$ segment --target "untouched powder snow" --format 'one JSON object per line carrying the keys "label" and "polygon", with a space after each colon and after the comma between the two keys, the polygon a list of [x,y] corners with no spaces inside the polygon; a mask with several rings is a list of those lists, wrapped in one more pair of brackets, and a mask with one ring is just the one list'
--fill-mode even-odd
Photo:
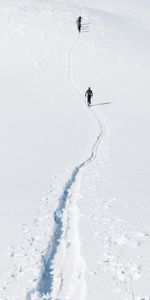
{"label": "untouched powder snow", "polygon": [[[149,132],[150,125],[149,104],[150,36],[150,6],[148,0],[92,0],[69,0],[54,1],[48,0],[8,0],[0,2],[0,58],[1,66],[0,75],[1,87],[0,134],[1,138],[0,157],[0,202],[1,206],[0,229],[1,240],[0,247],[0,300],[146,300],[150,300],[150,261],[149,257],[150,245],[150,222],[149,218],[150,202],[150,164],[149,155],[150,151]],[[94,93],[92,106],[87,108],[84,95],[89,85]],[[80,14],[83,18],[81,35],[77,32],[76,19]]]}

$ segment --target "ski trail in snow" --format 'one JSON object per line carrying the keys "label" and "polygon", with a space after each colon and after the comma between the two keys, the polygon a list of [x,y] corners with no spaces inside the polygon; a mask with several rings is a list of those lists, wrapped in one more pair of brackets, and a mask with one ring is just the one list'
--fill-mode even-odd
{"label": "ski trail in snow", "polygon": [[38,283],[36,289],[32,290],[30,290],[27,294],[26,300],[31,300],[33,295],[37,294],[40,298],[41,297],[48,294],[50,295],[52,291],[53,287],[53,261],[57,252],[59,246],[61,241],[61,239],[63,232],[63,225],[62,216],[64,211],[66,207],[67,199],[68,201],[69,197],[72,187],[76,181],[79,173],[82,168],[84,167],[84,168],[94,160],[96,156],[98,147],[100,142],[103,135],[103,131],[101,126],[101,128],[99,134],[92,148],[92,149],[91,153],[87,159],[77,166],[76,166],[67,182],[66,183],[64,187],[63,192],[58,201],[58,207],[54,213],[54,217],[55,227],[52,239],[49,243],[47,250],[45,254],[42,258],[42,264],[40,278]]}
{"label": "ski trail in snow", "polygon": [[[68,203],[74,196],[74,186],[78,186],[78,181],[79,175],[83,169],[87,167],[96,158],[97,154],[98,147],[103,136],[103,128],[101,123],[94,112],[91,110],[92,113],[98,124],[99,132],[95,142],[92,148],[89,156],[82,162],[77,166],[74,169],[63,189],[63,192],[60,196],[58,200],[58,206],[54,214],[54,218],[55,226],[52,238],[49,242],[46,252],[41,259],[41,270],[39,279],[36,288],[33,289],[27,292],[26,300],[38,299],[42,299],[46,296],[47,297],[43,299],[57,299],[52,297],[51,296],[54,289],[55,291],[54,281],[55,265],[53,265],[56,256],[59,248],[62,242],[63,234],[67,232],[69,228],[68,221],[65,226],[63,216],[66,210],[67,213],[70,208],[66,209]],[[85,263],[80,251],[80,241],[79,237],[77,221],[78,217],[73,220],[74,233],[76,236],[76,241],[78,241],[78,247],[76,256],[79,255],[80,266],[79,277],[82,277],[84,286],[80,287],[81,291],[81,299],[85,299],[86,290],[85,285],[85,280],[84,276],[85,268]],[[83,97],[78,87],[72,78],[71,71],[71,63],[72,53],[75,47],[80,39],[80,34],[71,47],[69,52],[68,59],[68,77],[73,86],[82,99],[83,103],[84,103]],[[60,293],[63,286],[63,275],[59,273],[60,281],[59,287],[55,289],[58,290],[58,294]],[[72,203],[71,210],[75,210],[77,215],[78,208],[75,206],[76,198]],[[72,281],[70,288],[70,292],[68,297],[70,297],[71,291],[73,296],[74,285]],[[70,298],[64,298],[69,300]]]}
{"label": "ski trail in snow", "polygon": [[70,299],[74,300],[79,299],[86,299],[87,292],[86,281],[85,277],[86,265],[81,253],[81,243],[79,233],[78,225],[80,216],[79,209],[77,204],[80,190],[80,182],[81,174],[79,174],[77,178],[70,191],[68,200],[66,204],[66,208],[64,212],[62,217],[63,225],[63,232],[61,242],[53,264],[54,268],[54,280],[53,289],[51,295],[51,300],[60,299]]}
{"label": "ski trail in snow", "polygon": [[[76,299],[76,292],[77,288],[79,291],[77,294],[80,299],[86,299],[86,291],[87,289],[86,284],[85,273],[86,267],[84,259],[81,253],[81,246],[79,233],[78,226],[78,218],[75,217],[75,212],[79,211],[77,204],[78,195],[77,194],[78,181],[83,169],[96,158],[98,147],[103,133],[102,126],[99,120],[94,112],[92,111],[95,118],[98,123],[99,129],[99,133],[97,138],[93,146],[92,153],[90,157],[83,163],[78,167],[78,171],[75,179],[71,186],[66,204],[65,211],[62,216],[62,229],[63,229],[61,241],[57,255],[53,264],[55,267],[55,275],[53,281],[53,289],[51,294],[52,300],[59,299]],[[83,100],[82,94],[72,78],[71,67],[72,52],[77,45],[80,39],[80,34],[71,47],[69,52],[68,59],[68,76],[71,83],[78,93]],[[64,272],[63,267],[67,268],[68,263],[69,265],[69,278],[66,278],[66,271]],[[68,214],[67,221],[65,219],[63,215],[65,215]],[[63,262],[67,259],[66,263]],[[72,210],[74,212],[71,214]],[[69,244],[69,247],[66,245]],[[72,250],[69,249],[72,248]],[[74,251],[74,257],[73,253]]]}
{"label": "ski trail in snow", "polygon": [[[80,40],[80,33],[77,39],[73,44],[70,49],[68,57],[68,77],[73,87],[77,92],[81,98],[83,103],[85,104],[85,101],[81,92],[78,86],[75,82],[72,77],[71,68],[72,54],[74,49]],[[99,132],[104,131],[104,128],[102,128],[102,124],[101,123],[95,112],[90,108],[90,111],[93,115],[98,125]],[[98,138],[99,140],[99,134],[97,138],[97,139],[93,147],[94,149],[96,146],[96,152],[97,154],[97,148],[98,150],[99,143]],[[95,157],[94,157],[95,159],[96,155],[95,153]]]}

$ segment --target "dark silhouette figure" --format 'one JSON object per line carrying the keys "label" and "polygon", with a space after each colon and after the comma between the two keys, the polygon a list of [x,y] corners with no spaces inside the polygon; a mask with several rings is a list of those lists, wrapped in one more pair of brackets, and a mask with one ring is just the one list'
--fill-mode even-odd
{"label": "dark silhouette figure", "polygon": [[85,94],[85,97],[87,97],[87,103],[89,107],[91,104],[91,98],[93,97],[93,93],[90,87],[89,87]]}
{"label": "dark silhouette figure", "polygon": [[81,32],[81,28],[82,26],[81,21],[82,23],[82,18],[83,17],[79,16],[76,23],[77,23],[77,25],[79,33]]}

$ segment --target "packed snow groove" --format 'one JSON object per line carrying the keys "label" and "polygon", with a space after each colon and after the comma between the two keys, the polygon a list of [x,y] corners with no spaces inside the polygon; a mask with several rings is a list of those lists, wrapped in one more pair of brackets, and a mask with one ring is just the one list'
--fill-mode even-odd
{"label": "packed snow groove", "polygon": [[[95,113],[91,110],[92,113],[98,124],[99,132],[95,142],[92,148],[91,153],[87,159],[75,167],[70,177],[64,186],[62,195],[58,198],[58,207],[54,213],[54,217],[55,227],[52,238],[47,248],[45,255],[42,256],[41,263],[42,264],[40,277],[36,289],[31,290],[27,292],[26,300],[32,300],[32,296],[37,295],[38,299],[47,295],[49,300],[53,289],[53,262],[59,246],[61,242],[61,238],[63,233],[63,222],[62,217],[64,209],[65,211],[67,201],[69,200],[69,196],[73,185],[76,181],[80,171],[93,161],[96,157],[99,144],[103,136],[104,132],[102,125]],[[68,56],[68,77],[72,85],[75,89],[82,99],[83,103],[85,103],[82,94],[80,90],[73,80],[71,73],[71,61],[72,53],[74,48],[78,43],[80,39],[80,33],[78,37],[74,42],[71,47]],[[60,284],[63,285],[63,283]],[[60,288],[61,290],[61,285]]]}
{"label": "packed snow groove", "polygon": [[[110,1],[84,1],[85,13],[81,9],[81,1],[59,1],[13,0],[1,1],[0,19],[1,45],[0,54],[3,104],[1,111],[1,193],[1,229],[0,261],[1,267],[0,300],[23,300],[27,298],[34,300],[97,300],[150,300],[150,273],[149,258],[150,240],[149,203],[150,187],[148,179],[150,170],[148,165],[150,148],[147,132],[150,126],[149,109],[148,78],[150,62],[150,45],[148,37],[150,29],[148,0],[140,1],[138,8],[136,0]],[[75,181],[71,186],[61,215],[57,211],[61,197],[74,169],[89,157],[99,132],[100,123],[103,136],[98,149],[95,148],[96,159],[88,166],[77,173]],[[54,245],[56,252],[51,264],[52,284],[51,293],[41,295],[37,287],[44,274],[44,268],[47,263],[47,272],[50,280],[48,261],[52,245],[52,239],[56,226],[60,231],[59,245]],[[84,29],[88,31],[88,19],[92,22],[92,33],[78,35],[75,20],[79,13],[87,24]],[[94,87],[95,93],[90,109],[86,104],[84,90],[89,86]],[[112,105],[105,105],[111,100]],[[68,58],[70,63],[68,73]]]}
{"label": "packed snow groove", "polygon": [[99,129],[100,130],[97,138],[92,148],[92,150],[90,156],[83,162],[77,166],[76,166],[67,182],[66,183],[64,187],[63,192],[58,201],[58,207],[54,213],[55,228],[52,239],[49,244],[45,255],[43,255],[42,260],[42,265],[40,278],[37,286],[36,290],[32,290],[28,292],[26,300],[30,300],[32,296],[35,292],[39,293],[41,297],[52,292],[53,284],[53,261],[54,259],[61,241],[61,237],[63,232],[63,228],[62,215],[66,205],[67,199],[68,201],[70,191],[77,178],[77,176],[82,168],[87,166],[89,164],[96,158],[98,147],[102,137],[103,137],[103,131],[102,126],[99,121],[98,119]]}
{"label": "packed snow groove", "polygon": [[81,169],[91,163],[96,158],[97,152],[98,147],[102,137],[103,137],[103,131],[101,126],[101,129],[97,138],[93,146],[90,156],[83,162],[77,166],[76,166],[67,182],[66,183],[64,187],[63,192],[59,199],[58,200],[58,207],[54,213],[55,228],[52,239],[49,244],[45,255],[43,255],[42,260],[42,265],[40,278],[38,283],[37,286],[36,290],[32,290],[27,293],[27,295],[26,300],[28,300],[32,299],[32,295],[37,292],[39,293],[41,297],[52,292],[53,284],[53,261],[54,259],[61,241],[61,237],[63,232],[63,228],[62,215],[64,210],[73,184],[74,184]]}
{"label": "packed snow groove", "polygon": [[[77,92],[81,98],[84,104],[85,104],[82,93],[81,92],[79,88],[75,82],[72,77],[71,70],[71,65],[72,53],[74,49],[80,40],[80,33],[78,37],[75,41],[71,47],[69,52],[68,59],[68,77],[73,87]],[[93,110],[90,109],[90,110],[93,115],[95,119],[98,124],[99,131],[103,131],[103,135],[104,133],[104,127],[102,130],[102,125],[100,121]],[[96,140],[96,145],[93,145],[97,147],[95,148],[98,148],[99,144],[98,140],[97,142]],[[96,154],[95,155],[96,157]]]}

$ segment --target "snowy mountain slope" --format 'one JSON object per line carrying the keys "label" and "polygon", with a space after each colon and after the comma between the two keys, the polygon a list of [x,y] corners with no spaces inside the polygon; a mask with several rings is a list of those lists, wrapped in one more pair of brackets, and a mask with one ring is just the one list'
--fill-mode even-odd
{"label": "snowy mountain slope", "polygon": [[[149,171],[150,173],[148,132],[149,124],[149,54],[150,44],[148,39],[149,33],[148,11],[149,5],[148,1],[138,1],[140,9],[136,2],[120,1],[99,1],[76,3],[72,2],[30,1],[9,1],[2,5],[1,34],[3,39],[1,54],[4,69],[1,75],[5,85],[9,83],[10,90],[3,88],[3,111],[1,119],[6,129],[1,135],[9,140],[10,144],[2,140],[6,150],[1,158],[4,165],[8,164],[10,172],[4,167],[1,172],[2,188],[9,186],[9,192],[1,189],[3,193],[1,197],[4,210],[1,221],[1,227],[6,239],[2,238],[1,253],[1,265],[4,271],[9,266],[8,272],[1,277],[0,299],[72,299],[96,299],[150,300],[149,281],[149,242]],[[85,90],[90,84],[94,91],[94,106],[89,109],[85,106],[84,99]],[[80,13],[83,17],[84,29],[79,38],[74,21]],[[40,195],[47,189],[51,190],[44,199],[39,212],[35,218],[33,216],[40,203]],[[34,218],[31,226],[23,224],[21,226],[24,236],[18,238],[17,222],[27,223]],[[9,258],[4,255],[6,247],[11,244],[20,246],[9,248]],[[133,10],[138,11],[135,15],[131,14]],[[10,214],[11,224],[7,225]],[[11,180],[11,175],[15,176],[15,181]],[[13,198],[13,204],[8,200]]]}
{"label": "snowy mountain slope", "polygon": [[[32,220],[34,214],[39,206],[41,198],[46,195],[50,188],[49,185],[56,181],[55,176],[59,176],[58,181],[62,181],[60,176],[67,176],[71,172],[74,165],[76,165],[87,150],[94,140],[95,122],[84,113],[86,109],[78,98],[69,81],[68,82],[67,65],[65,62],[65,47],[69,50],[77,35],[66,43],[61,41],[63,48],[61,53],[62,57],[64,52],[64,60],[59,56],[60,50],[60,41],[62,33],[58,34],[63,28],[64,17],[55,6],[58,19],[53,12],[53,6],[29,2],[9,1],[1,4],[1,24],[0,28],[1,36],[1,49],[0,53],[1,61],[1,119],[1,153],[0,157],[1,161],[0,180],[1,184],[0,195],[2,211],[1,212],[1,221],[0,232],[3,239],[1,246],[1,252],[4,253],[9,245],[20,238],[18,232],[18,223],[23,223]],[[64,62],[64,66],[59,63],[59,59]]]}

